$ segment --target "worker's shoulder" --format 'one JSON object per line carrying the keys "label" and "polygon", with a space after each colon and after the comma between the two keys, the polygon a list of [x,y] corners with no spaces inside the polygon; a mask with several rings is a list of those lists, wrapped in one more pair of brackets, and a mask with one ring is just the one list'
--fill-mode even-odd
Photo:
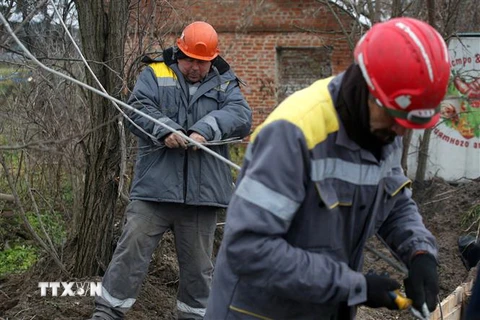
{"label": "worker's shoulder", "polygon": [[154,55],[150,55],[148,54],[141,57],[141,62],[145,64],[150,64],[160,62],[164,62],[163,54],[161,53],[155,53]]}
{"label": "worker's shoulder", "polygon": [[157,78],[176,78],[176,74],[175,73],[168,65],[163,59],[162,57],[160,57],[153,59],[151,58],[147,59],[143,59],[142,62],[144,62],[150,67]]}
{"label": "worker's shoulder", "polygon": [[283,119],[298,125],[307,125],[311,122],[317,122],[335,114],[331,96],[328,90],[328,84],[331,79],[327,79],[318,80],[308,87],[294,93],[285,99],[270,115],[267,120],[273,121]]}
{"label": "worker's shoulder", "polygon": [[324,140],[329,133],[337,131],[339,126],[337,116],[330,93],[328,89],[328,84],[332,78],[328,78],[317,81],[307,88],[298,91],[285,99],[269,116],[261,126],[261,128],[278,121],[285,121],[290,123],[302,131],[310,147]]}

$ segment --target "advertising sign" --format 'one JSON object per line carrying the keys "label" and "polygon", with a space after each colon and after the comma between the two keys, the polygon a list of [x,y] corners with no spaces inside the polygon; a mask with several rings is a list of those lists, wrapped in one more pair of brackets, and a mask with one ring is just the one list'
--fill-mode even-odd
{"label": "advertising sign", "polygon": [[[437,177],[450,181],[466,179],[474,179],[480,177],[480,34],[462,34],[452,38],[448,43],[451,68],[451,77],[446,96],[441,105],[441,117],[439,123],[433,128],[429,148],[429,156],[427,166],[426,179]],[[415,175],[417,165],[419,141],[424,131],[414,131],[410,148],[410,156],[408,160],[408,173],[411,178]]]}

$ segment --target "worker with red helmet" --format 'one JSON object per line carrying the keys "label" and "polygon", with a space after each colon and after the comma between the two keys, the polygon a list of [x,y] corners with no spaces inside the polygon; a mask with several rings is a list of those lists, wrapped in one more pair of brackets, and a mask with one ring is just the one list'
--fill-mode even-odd
{"label": "worker with red helmet", "polygon": [[184,29],[175,46],[164,50],[159,59],[144,59],[149,65],[141,72],[128,102],[132,106],[167,126],[162,126],[135,112],[130,112],[127,127],[138,137],[138,150],[129,202],[126,211],[126,222],[112,259],[102,280],[102,295],[95,298],[95,311],[92,319],[123,319],[125,312],[132,308],[147,272],[152,255],[166,231],[171,230],[175,237],[175,248],[180,270],[176,307],[177,319],[203,319],[211,284],[213,268],[212,255],[217,213],[227,206],[233,189],[231,171],[227,164],[189,143],[175,131],[181,132],[200,144],[216,140],[209,148],[224,157],[228,157],[228,145],[220,143],[225,139],[242,138],[250,133],[251,121],[251,111],[239,88],[239,81],[227,62],[219,56],[217,33],[211,25],[201,20],[189,25]]}
{"label": "worker with red helmet", "polygon": [[347,70],[336,76],[318,81],[286,98],[252,134],[236,189],[228,208],[224,236],[216,262],[214,277],[205,319],[354,319],[357,306],[399,308],[391,294],[400,287],[400,283],[383,275],[362,272],[364,249],[367,240],[373,235],[381,237],[410,270],[405,283],[406,294],[412,301],[412,312],[424,319],[435,309],[439,292],[437,270],[437,248],[435,238],[425,227],[409,186],[411,182],[405,175],[401,166],[402,136],[408,128],[418,129],[433,127],[439,118],[439,105],[446,92],[450,71],[447,49],[442,37],[428,24],[412,18],[397,18],[374,25],[357,44],[354,53],[355,61]]}

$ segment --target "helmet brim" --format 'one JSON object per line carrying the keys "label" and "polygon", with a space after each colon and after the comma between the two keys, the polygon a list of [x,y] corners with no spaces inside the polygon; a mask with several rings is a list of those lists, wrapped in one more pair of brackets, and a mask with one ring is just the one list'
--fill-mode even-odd
{"label": "helmet brim", "polygon": [[201,56],[197,55],[182,51],[185,55],[191,58],[204,61],[211,61],[217,57],[218,55],[218,53],[217,53],[210,57]]}
{"label": "helmet brim", "polygon": [[440,113],[436,113],[431,119],[431,120],[426,123],[422,124],[418,124],[405,119],[397,118],[395,116],[394,120],[400,125],[406,128],[411,129],[427,129],[431,128],[437,124],[439,120],[440,116]]}
{"label": "helmet brim", "polygon": [[211,56],[205,56],[194,54],[185,49],[183,44],[181,40],[179,39],[177,39],[177,46],[180,51],[188,57],[191,58],[204,61],[211,61],[216,58],[219,54],[219,50],[217,49],[215,53]]}

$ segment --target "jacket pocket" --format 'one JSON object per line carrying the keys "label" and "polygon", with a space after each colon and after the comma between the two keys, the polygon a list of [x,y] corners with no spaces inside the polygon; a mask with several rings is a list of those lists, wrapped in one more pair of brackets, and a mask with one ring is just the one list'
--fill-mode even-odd
{"label": "jacket pocket", "polygon": [[173,104],[169,104],[161,107],[160,110],[163,114],[172,120],[176,122],[177,122],[178,118],[179,109],[177,105]]}
{"label": "jacket pocket", "polygon": [[306,244],[306,249],[310,251],[325,250],[339,254],[338,250],[344,246],[345,231],[348,232],[348,223],[355,194],[355,186],[340,180],[329,179],[321,181],[314,181],[317,194],[312,194],[310,199],[306,200],[306,203],[310,203],[312,207],[304,220],[299,222],[304,230],[296,236],[301,242]]}
{"label": "jacket pocket", "polygon": [[355,186],[349,183],[340,180],[332,179],[320,181],[314,181],[318,194],[325,207],[329,209],[333,209],[339,206],[346,206],[350,207],[353,205],[353,201],[355,190]]}
{"label": "jacket pocket", "polygon": [[[232,176],[230,167],[218,159],[202,151],[195,151],[193,156],[189,158],[189,166],[196,168],[199,175],[197,181],[196,181],[198,188],[196,192],[200,203],[213,203],[224,206],[227,206],[233,192],[233,187]],[[212,146],[211,150],[224,157],[228,158],[228,151],[227,146],[223,145],[224,146]]]}
{"label": "jacket pocket", "polygon": [[217,108],[220,108],[221,104],[225,101],[224,95],[225,94],[215,89],[211,89],[211,90],[204,93],[204,95],[206,98],[213,99],[215,102],[215,106],[216,104]]}
{"label": "jacket pocket", "polygon": [[139,180],[143,179],[149,171],[154,164],[161,158],[159,154],[162,150],[155,150],[149,149],[139,153],[138,157],[142,159],[141,160],[137,162],[135,170],[137,173],[136,179]]}
{"label": "jacket pocket", "polygon": [[404,188],[409,188],[411,185],[411,180],[402,174],[403,175],[395,175],[384,178],[383,183],[383,189],[384,193],[383,198],[383,203],[380,204],[381,207],[377,209],[377,215],[375,220],[376,224],[375,225],[377,231],[386,219],[390,213],[394,208],[396,196],[403,192]]}
{"label": "jacket pocket", "polygon": [[411,180],[405,176],[403,175],[396,175],[385,178],[384,183],[385,190],[387,199],[392,198],[399,193],[406,187],[410,187],[411,185]]}

